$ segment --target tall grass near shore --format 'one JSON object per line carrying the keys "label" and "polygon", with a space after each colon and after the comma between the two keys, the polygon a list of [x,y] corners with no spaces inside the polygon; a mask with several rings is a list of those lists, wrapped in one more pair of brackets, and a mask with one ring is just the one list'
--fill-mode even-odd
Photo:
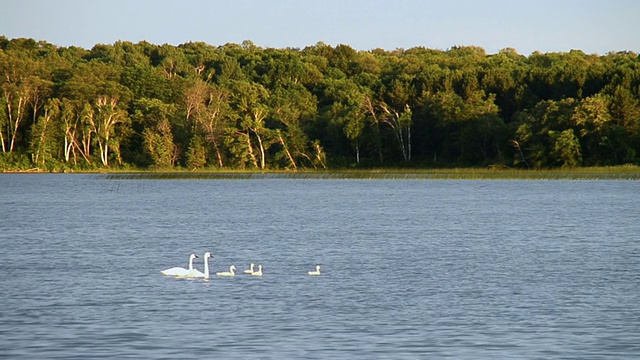
{"label": "tall grass near shore", "polygon": [[295,172],[285,171],[254,172],[248,171],[208,171],[146,172],[107,173],[98,176],[109,179],[138,179],[169,180],[208,179],[212,180],[227,179],[377,179],[386,180],[401,179],[424,180],[561,180],[640,180],[640,166],[620,166],[618,167],[594,167],[584,168],[533,170],[468,168],[448,169],[429,169],[421,170],[411,169],[357,170],[315,171],[299,171]]}

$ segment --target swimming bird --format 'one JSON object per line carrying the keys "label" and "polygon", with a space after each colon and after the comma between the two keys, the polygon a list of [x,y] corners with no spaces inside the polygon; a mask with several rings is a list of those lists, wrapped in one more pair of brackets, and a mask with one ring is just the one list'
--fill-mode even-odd
{"label": "swimming bird", "polygon": [[254,263],[251,263],[250,265],[250,269],[244,270],[244,273],[247,274],[252,274],[254,271]]}
{"label": "swimming bird", "polygon": [[204,267],[204,273],[201,272],[196,269],[192,269],[194,270],[187,276],[183,276],[183,277],[187,277],[200,278],[209,279],[210,275],[209,269],[208,260],[213,255],[209,252],[205,252],[204,257],[203,255]]}
{"label": "swimming bird", "polygon": [[313,276],[319,276],[321,274],[320,271],[320,265],[316,265],[316,270],[314,271],[310,271],[309,270],[308,275]]}
{"label": "swimming bird", "polygon": [[235,276],[235,272],[236,268],[234,265],[231,265],[228,272],[217,272],[216,275],[219,276],[226,276],[228,277]]}
{"label": "swimming bird", "polygon": [[251,273],[252,276],[262,276],[263,274],[263,268],[261,264],[258,265],[258,270]]}
{"label": "swimming bird", "polygon": [[191,254],[189,258],[189,262],[188,269],[187,269],[180,267],[175,267],[161,271],[162,275],[175,276],[185,276],[193,272],[194,268],[193,267],[193,260],[199,257],[195,254]]}

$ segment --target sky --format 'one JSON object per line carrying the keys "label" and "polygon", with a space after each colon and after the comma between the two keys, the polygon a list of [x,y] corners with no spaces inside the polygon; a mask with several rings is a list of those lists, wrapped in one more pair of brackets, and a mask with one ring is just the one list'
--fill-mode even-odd
{"label": "sky", "polygon": [[63,46],[77,46],[89,49],[98,44],[112,44],[119,40],[132,42],[147,41],[154,44],[179,44],[200,41],[216,46],[249,40],[259,47],[284,48],[302,48],[322,42],[333,46],[344,44],[358,50],[410,48],[417,47],[446,50],[454,46],[481,46],[490,54],[510,47],[527,56],[533,52],[567,52],[574,49],[590,54],[605,54],[611,51],[627,51],[640,52],[640,1],[634,0],[301,0],[0,0],[0,34],[10,38],[32,38]]}

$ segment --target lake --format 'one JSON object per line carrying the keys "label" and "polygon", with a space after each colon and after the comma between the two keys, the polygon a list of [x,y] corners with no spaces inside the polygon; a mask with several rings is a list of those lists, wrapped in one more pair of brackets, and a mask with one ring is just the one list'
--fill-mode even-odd
{"label": "lake", "polygon": [[[246,180],[116,180],[94,175],[66,174],[0,174],[0,358],[25,359],[147,358],[380,359],[450,358],[455,359],[563,359],[640,358],[640,183],[636,181],[404,180],[274,179]],[[240,274],[231,278],[181,279],[160,275],[160,271],[175,266],[186,267],[190,253],[197,253],[195,267],[202,271],[204,251],[213,252],[209,264],[214,273],[235,265],[240,273],[252,263],[264,265],[263,278]],[[322,268],[322,276],[306,276],[318,263]]]}

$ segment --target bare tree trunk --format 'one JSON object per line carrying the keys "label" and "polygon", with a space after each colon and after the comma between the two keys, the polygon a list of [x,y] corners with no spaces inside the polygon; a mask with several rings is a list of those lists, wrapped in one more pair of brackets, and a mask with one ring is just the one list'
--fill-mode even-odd
{"label": "bare tree trunk", "polygon": [[[401,150],[402,155],[404,160],[407,161],[407,153],[404,141],[403,130],[402,132],[402,128],[398,123],[397,127],[396,136],[399,142]],[[398,115],[396,112],[396,116]]]}
{"label": "bare tree trunk", "polygon": [[218,161],[218,164],[221,169],[223,166],[223,160],[222,155],[220,149],[218,145],[217,139],[213,138],[212,140]]}
{"label": "bare tree trunk", "polygon": [[518,141],[514,140],[512,140],[512,145],[518,150],[524,164],[529,168],[529,165],[525,157],[520,145]]}
{"label": "bare tree trunk", "polygon": [[[407,131],[407,137],[406,141],[403,132],[403,126],[401,120],[401,115],[397,111],[393,110],[393,114],[384,104],[380,104],[381,108],[387,115],[387,116],[383,118],[382,122],[387,123],[392,129],[399,143],[400,149],[402,154],[405,161],[410,161],[410,124],[406,125]],[[408,107],[407,105],[404,110],[407,111]]]}
{"label": "bare tree trunk", "polygon": [[[92,136],[97,130],[97,126],[94,117],[94,113],[88,105],[85,105],[82,115],[83,120],[82,127],[82,140],[81,138],[82,149],[78,147],[83,154],[84,158],[87,159],[91,156],[91,148]],[[91,162],[87,160],[88,164],[91,164]]]}
{"label": "bare tree trunk", "polygon": [[40,131],[36,152],[34,156],[33,162],[37,165],[41,157],[43,157],[42,164],[44,165],[46,161],[42,155],[44,143],[45,144],[47,132],[47,128],[51,122],[53,116],[49,110],[45,109],[45,113],[43,118],[39,121],[43,122]]}
{"label": "bare tree trunk", "polygon": [[260,168],[263,169],[265,168],[265,151],[262,139],[258,132],[254,130],[254,134],[255,134],[258,140],[259,145],[260,157]]}
{"label": "bare tree trunk", "polygon": [[87,132],[83,138],[82,143],[82,150],[81,152],[85,155],[85,159],[90,156],[91,152],[91,133]]}
{"label": "bare tree trunk", "polygon": [[257,160],[254,153],[253,152],[252,144],[250,138],[249,132],[247,132],[246,135],[247,139],[247,143],[249,156],[252,161],[254,167],[257,168],[258,166]]}
{"label": "bare tree trunk", "polygon": [[100,153],[101,163],[102,161],[103,165],[108,166],[108,158],[107,156],[108,152],[108,148],[105,143],[101,140],[98,140],[98,142]]}
{"label": "bare tree trunk", "polygon": [[[7,132],[7,140],[9,141],[12,137],[11,131],[13,122],[13,113],[12,98],[11,94],[5,91],[4,93],[5,95],[7,110],[8,122],[6,126]],[[3,142],[2,146],[3,148],[3,152],[7,152],[4,141]],[[10,146],[11,142],[9,142]],[[10,149],[9,152],[11,152]]]}
{"label": "bare tree trunk", "polygon": [[295,171],[296,169],[297,171],[297,167],[295,162],[284,141],[281,135],[279,135],[279,140],[282,145],[289,160]]}
{"label": "bare tree trunk", "polygon": [[407,138],[408,154],[408,161],[412,160],[411,159],[411,127],[409,126],[407,126],[407,134],[408,140]]}
{"label": "bare tree trunk", "polygon": [[[26,101],[24,97],[18,95],[18,102],[17,111],[14,117],[13,111],[12,100],[13,100],[12,95],[5,91],[5,97],[7,104],[8,118],[9,122],[7,126],[8,132],[8,138],[10,139],[9,148],[9,153],[13,152],[15,145],[16,140],[19,127],[22,121],[23,112]],[[5,151],[4,142],[3,143],[3,151]]]}
{"label": "bare tree trunk", "polygon": [[313,146],[314,146],[316,158],[322,166],[325,170],[326,169],[326,165],[324,161],[324,155],[323,150],[319,143],[320,142],[314,142]]}
{"label": "bare tree trunk", "polygon": [[[83,157],[89,166],[90,164],[91,166],[90,154],[89,152],[85,152],[82,147],[78,144],[77,140],[74,139],[74,149],[77,149]],[[74,160],[77,165],[76,155],[75,150],[73,150],[74,156]],[[84,143],[83,146],[84,148]]]}
{"label": "bare tree trunk", "polygon": [[16,116],[14,120],[14,126],[12,135],[11,139],[9,152],[13,152],[15,146],[15,142],[17,138],[18,129],[20,124],[22,120],[23,105],[25,105],[22,97],[20,97],[18,103],[18,107]]}
{"label": "bare tree trunk", "polygon": [[307,154],[303,153],[299,153],[300,156],[302,156],[308,160],[315,170],[316,168],[317,170],[317,166],[314,163],[313,161]]}
{"label": "bare tree trunk", "polygon": [[4,140],[3,131],[4,130],[0,129],[0,140],[2,147],[2,152],[5,153],[6,153],[5,138]]}
{"label": "bare tree trunk", "polygon": [[75,138],[75,129],[71,132],[71,127],[65,124],[64,148],[64,154],[65,162],[69,163],[70,159],[70,156],[74,146]]}

